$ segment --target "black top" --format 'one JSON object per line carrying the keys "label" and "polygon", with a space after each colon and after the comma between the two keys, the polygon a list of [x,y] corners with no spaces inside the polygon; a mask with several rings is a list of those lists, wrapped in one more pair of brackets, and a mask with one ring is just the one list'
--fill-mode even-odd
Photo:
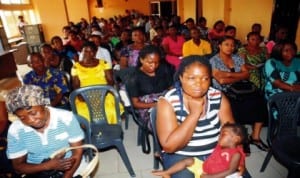
{"label": "black top", "polygon": [[138,68],[136,68],[136,72],[135,73],[130,79],[127,86],[128,92],[131,97],[137,97],[144,96],[148,94],[160,93],[163,92],[171,87],[173,83],[173,75],[174,73],[172,69],[167,64],[161,63],[156,71],[156,72],[155,76],[151,76],[147,75]]}

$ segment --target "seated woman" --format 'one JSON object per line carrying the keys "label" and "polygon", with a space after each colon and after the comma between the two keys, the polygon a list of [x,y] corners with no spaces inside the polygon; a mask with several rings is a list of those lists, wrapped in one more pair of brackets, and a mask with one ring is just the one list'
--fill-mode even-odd
{"label": "seated woman", "polygon": [[297,45],[293,42],[284,41],[278,43],[273,47],[271,55],[271,59],[266,62],[264,68],[265,66],[265,75],[266,79],[265,92],[265,97],[268,99],[273,95],[280,92],[296,91],[300,92],[300,58],[296,58]]}
{"label": "seated woman", "polygon": [[270,38],[268,42],[266,43],[266,47],[268,51],[269,55],[270,53],[271,55],[272,49],[275,45],[277,43],[281,41],[287,40],[288,36],[288,28],[285,26],[277,26],[274,31],[272,31],[271,35],[270,33]]}
{"label": "seated woman", "polygon": [[[188,56],[183,59],[175,76],[175,88],[171,89],[162,97],[158,100],[157,107],[157,118],[156,125],[158,138],[163,150],[162,155],[164,169],[168,169],[179,161],[191,157],[196,157],[204,162],[216,147],[221,127],[227,122],[232,123],[234,122],[228,98],[223,95],[221,91],[211,87],[211,68],[207,58],[199,56]],[[172,178],[194,178],[194,175],[186,169],[183,170],[172,175]]]}
{"label": "seated woman", "polygon": [[263,65],[266,61],[268,59],[268,55],[266,47],[261,47],[260,45],[261,41],[261,37],[259,33],[255,32],[249,32],[247,36],[247,45],[243,47],[238,49],[238,53],[245,61],[247,69],[249,70],[250,76],[249,80],[255,85],[258,89],[263,90],[265,81],[261,70]]}
{"label": "seated woman", "polygon": [[[96,53],[97,49],[96,45],[92,42],[86,42],[83,46],[83,51],[82,49],[83,57],[82,61],[75,63],[73,67],[71,72],[73,89],[94,85],[100,85],[98,84],[107,85],[113,85],[114,83],[112,69],[109,63],[103,60],[99,60],[95,58]],[[115,110],[114,99],[112,95],[108,93],[105,103],[105,107],[107,118],[110,118],[109,123],[116,123],[117,119],[115,114]],[[79,114],[89,120],[90,118],[87,106],[85,102],[78,98],[75,102]]]}
{"label": "seated woman", "polygon": [[139,113],[145,124],[148,124],[148,129],[149,127],[151,131],[150,122],[149,123],[150,116],[148,110],[156,105],[157,100],[159,96],[160,96],[168,89],[172,86],[172,81],[173,74],[171,66],[162,61],[161,56],[161,52],[158,47],[151,45],[148,46],[146,46],[140,51],[139,56],[138,66],[136,68],[135,75],[131,77],[128,83],[127,89],[132,102],[134,108],[138,110]]}
{"label": "seated woman", "polygon": [[52,68],[46,68],[44,59],[40,53],[32,53],[28,58],[28,65],[33,68],[32,69],[31,71],[26,74],[23,78],[23,83],[26,84],[30,84],[40,86],[44,91],[44,93],[45,97],[50,99],[51,105],[51,106],[65,109],[69,109],[69,104],[68,95],[70,90],[69,89],[66,80],[62,71]]}
{"label": "seated woman", "polygon": [[[228,36],[224,36],[219,43],[219,52],[209,60],[212,66],[213,82],[213,87],[217,88],[227,94],[230,89],[231,85],[237,82],[249,79],[249,72],[243,59],[239,56],[233,54],[234,49],[235,45],[234,42],[234,38]],[[266,105],[262,97],[255,92],[255,93],[247,95],[247,99],[237,99],[229,97],[230,102],[232,109],[233,114],[236,121],[241,124],[253,124],[252,133],[249,138],[251,144],[255,145],[260,149],[266,151],[269,147],[261,141],[260,136],[261,130],[264,122],[267,117]],[[246,151],[250,153],[250,150]]]}
{"label": "seated woman", "polygon": [[212,45],[212,50],[213,50],[212,54],[216,54],[218,51],[218,43],[219,39],[221,39],[225,34],[225,25],[224,21],[220,20],[219,20],[215,22],[212,29],[209,30],[208,34],[208,38],[210,42]]}
{"label": "seated woman", "polygon": [[181,61],[182,55],[183,43],[184,45],[185,40],[183,36],[178,34],[178,30],[176,26],[169,26],[168,31],[168,36],[164,37],[161,43],[165,53],[166,53],[166,58],[167,62],[173,66],[177,69]]}
{"label": "seated woman", "polygon": [[133,67],[137,66],[138,58],[139,53],[142,48],[147,45],[146,40],[146,36],[143,28],[139,27],[135,27],[132,31],[131,35],[132,41],[133,43],[123,47],[120,51],[120,53],[126,54],[127,57],[124,58],[120,58],[120,62],[122,63],[126,63],[128,67]]}
{"label": "seated woman", "polygon": [[[79,57],[77,52],[72,46],[68,45],[63,45],[63,43],[62,39],[58,36],[55,36],[51,38],[51,44],[53,48],[53,53],[59,56],[61,63],[63,63],[64,71],[68,72],[70,74],[73,63],[79,60]],[[66,60],[69,60],[67,63]]]}
{"label": "seated woman", "polygon": [[[63,154],[58,155],[52,159],[47,159],[55,152],[60,149],[72,146],[81,146],[84,138],[84,134],[75,116],[69,111],[58,109],[48,106],[50,104],[48,98],[44,97],[43,89],[34,85],[24,85],[8,92],[6,99],[6,107],[9,112],[16,115],[19,118],[12,122],[9,128],[7,137],[8,142],[7,153],[8,158],[11,159],[13,167],[18,174],[26,174],[26,177],[51,177],[42,174],[42,172],[51,171],[60,172],[60,176],[66,178],[71,178],[77,174],[75,172],[81,163],[83,150],[79,149]],[[52,177],[58,177],[56,174]]]}

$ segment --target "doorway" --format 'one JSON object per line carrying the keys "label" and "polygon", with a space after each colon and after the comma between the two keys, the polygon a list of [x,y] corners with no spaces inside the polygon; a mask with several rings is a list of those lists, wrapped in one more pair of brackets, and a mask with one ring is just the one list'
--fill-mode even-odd
{"label": "doorway", "polygon": [[298,0],[288,0],[290,1],[284,0],[274,0],[274,8],[272,16],[270,34],[269,39],[274,39],[274,37],[275,29],[279,27],[280,26],[284,26],[288,28],[288,39],[294,41],[295,41],[297,30],[298,23],[300,12],[300,1]]}
{"label": "doorway", "polygon": [[159,1],[152,1],[151,0],[150,5],[151,10],[150,8],[151,15],[157,15],[163,17],[170,17],[174,15],[177,15],[177,4],[176,0],[161,0]]}

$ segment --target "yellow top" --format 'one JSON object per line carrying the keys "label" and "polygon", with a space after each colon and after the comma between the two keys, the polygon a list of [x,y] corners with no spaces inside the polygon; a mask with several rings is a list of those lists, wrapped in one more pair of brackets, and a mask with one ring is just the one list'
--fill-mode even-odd
{"label": "yellow top", "polygon": [[[82,87],[94,85],[103,85],[107,84],[107,82],[105,76],[105,70],[107,70],[111,69],[111,68],[110,64],[105,61],[101,60],[99,60],[99,64],[97,66],[93,67],[85,67],[81,65],[77,62],[74,65],[71,71],[71,75],[74,76],[78,76],[78,77],[80,81],[80,87]],[[105,106],[106,114],[108,119],[108,123],[112,124],[113,123],[117,123],[117,121],[115,109],[114,99],[112,94],[108,94],[105,99]],[[84,117],[88,120],[90,120],[91,119],[89,115],[88,109],[85,102],[81,101],[78,99],[76,99],[75,102],[78,113],[80,115]],[[123,107],[120,103],[120,112],[121,114],[125,111]]]}
{"label": "yellow top", "polygon": [[185,57],[191,55],[204,55],[211,54],[212,52],[211,45],[208,41],[200,39],[200,45],[196,45],[193,40],[193,39],[190,40],[186,41],[183,45],[183,57]]}
{"label": "yellow top", "polygon": [[80,63],[76,62],[73,67],[71,71],[71,75],[74,76],[78,76],[78,77],[80,81],[80,87],[82,87],[100,84],[107,84],[107,82],[105,76],[105,72],[103,71],[111,69],[111,66],[107,62],[103,60],[99,60],[99,64],[97,66],[93,67],[86,67],[81,65]]}

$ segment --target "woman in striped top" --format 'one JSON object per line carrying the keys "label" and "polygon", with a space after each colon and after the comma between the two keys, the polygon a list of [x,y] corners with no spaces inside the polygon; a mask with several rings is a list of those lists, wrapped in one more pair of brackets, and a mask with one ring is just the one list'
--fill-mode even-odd
{"label": "woman in striped top", "polygon": [[[183,59],[175,76],[176,83],[175,88],[167,92],[165,96],[159,99],[157,106],[157,120],[156,124],[158,137],[163,150],[162,158],[163,160],[164,168],[167,169],[180,160],[192,156],[204,160],[211,154],[217,143],[220,131],[222,125],[228,122],[234,122],[229,102],[227,98],[220,91],[210,87],[212,74],[211,71],[211,67],[207,58],[196,56],[190,56]],[[173,175],[172,178],[192,178],[195,176],[185,169]]]}

